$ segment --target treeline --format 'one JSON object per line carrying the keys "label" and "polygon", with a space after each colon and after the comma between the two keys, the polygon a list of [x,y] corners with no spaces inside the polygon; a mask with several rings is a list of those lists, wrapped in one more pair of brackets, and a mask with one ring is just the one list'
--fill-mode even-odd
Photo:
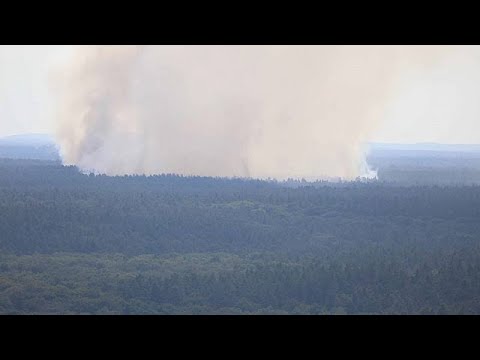
{"label": "treeline", "polygon": [[18,145],[3,145],[0,138],[0,158],[23,159],[33,159],[49,161],[60,161],[60,157],[57,149],[55,145],[42,145],[38,146]]}
{"label": "treeline", "polygon": [[372,168],[377,170],[377,176],[380,181],[385,182],[406,185],[438,185],[449,186],[480,185],[480,157],[478,153],[422,152],[414,152],[413,156],[404,151],[397,154],[393,152],[379,152],[369,155],[368,162]]}

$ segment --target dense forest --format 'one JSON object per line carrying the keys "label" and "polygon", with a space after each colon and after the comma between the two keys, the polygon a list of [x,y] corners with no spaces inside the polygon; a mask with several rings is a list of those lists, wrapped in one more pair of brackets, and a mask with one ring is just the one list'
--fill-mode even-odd
{"label": "dense forest", "polygon": [[66,167],[54,161],[0,159],[0,313],[165,314],[393,314],[480,313],[480,185],[449,186],[434,184],[410,185],[380,180],[344,182],[269,181],[179,176],[175,175],[112,177],[81,173],[74,167]]}

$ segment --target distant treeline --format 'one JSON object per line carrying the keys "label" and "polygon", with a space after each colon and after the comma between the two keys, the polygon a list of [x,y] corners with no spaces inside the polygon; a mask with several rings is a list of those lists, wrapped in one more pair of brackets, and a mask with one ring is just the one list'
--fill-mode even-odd
{"label": "distant treeline", "polygon": [[480,153],[434,152],[408,152],[378,151],[368,157],[368,162],[371,167],[377,171],[378,180],[384,182],[388,182],[405,185],[471,185],[473,184],[480,185]]}
{"label": "distant treeline", "polygon": [[25,145],[3,145],[0,141],[0,158],[19,159],[32,159],[50,161],[60,161],[60,156],[56,147],[57,146],[51,145],[27,146]]}
{"label": "distant treeline", "polygon": [[[372,147],[367,159],[370,168],[377,172],[378,180],[382,182],[390,182],[402,185],[465,185],[480,184],[480,145],[447,145],[429,144],[411,145],[377,144]],[[61,159],[57,145],[50,139],[44,136],[39,138],[26,135],[10,138],[0,138],[0,162],[6,159],[23,160],[39,160],[60,163]],[[285,185],[297,186],[302,180],[289,180]]]}

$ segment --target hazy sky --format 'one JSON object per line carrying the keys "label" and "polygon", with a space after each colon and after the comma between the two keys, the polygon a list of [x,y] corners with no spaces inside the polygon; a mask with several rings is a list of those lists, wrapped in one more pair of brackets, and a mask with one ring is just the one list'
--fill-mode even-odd
{"label": "hazy sky", "polygon": [[49,69],[57,58],[69,48],[65,46],[38,45],[30,46],[0,45],[0,136],[28,132],[50,132],[53,125],[52,118],[52,103],[48,86]]}
{"label": "hazy sky", "polygon": [[[410,74],[403,80],[403,84],[389,101],[382,125],[375,133],[371,141],[384,142],[404,142],[480,143],[480,61],[478,55],[478,48],[469,47],[464,51],[459,51],[457,58],[428,70]],[[49,84],[49,70],[72,49],[67,46],[42,46],[0,46],[0,136],[28,132],[52,133],[54,103],[50,95]]]}

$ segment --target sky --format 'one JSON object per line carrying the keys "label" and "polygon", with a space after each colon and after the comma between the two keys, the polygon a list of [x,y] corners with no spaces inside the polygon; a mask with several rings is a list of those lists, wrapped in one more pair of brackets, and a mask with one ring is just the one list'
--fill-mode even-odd
{"label": "sky", "polygon": [[[371,142],[411,143],[426,142],[449,143],[480,143],[480,62],[477,52],[478,48],[469,47],[464,51],[458,51],[457,59],[452,59],[427,70],[414,72],[401,79],[401,85],[389,99],[386,105],[381,124],[371,135]],[[52,68],[73,50],[71,46],[49,45],[20,46],[0,45],[0,136],[24,133],[53,133],[55,102],[51,94],[49,78]]]}
{"label": "sky", "polygon": [[424,142],[429,142],[457,144],[480,144],[480,46],[451,46],[452,54],[441,61],[435,66],[410,73],[400,80],[399,89],[391,96],[386,108],[383,121],[379,128],[373,135],[373,140],[379,142],[413,143]]}
{"label": "sky", "polygon": [[49,70],[61,55],[70,50],[68,46],[46,45],[19,46],[15,45],[0,45],[0,136],[24,133],[52,133],[53,121],[53,103],[49,87]]}

